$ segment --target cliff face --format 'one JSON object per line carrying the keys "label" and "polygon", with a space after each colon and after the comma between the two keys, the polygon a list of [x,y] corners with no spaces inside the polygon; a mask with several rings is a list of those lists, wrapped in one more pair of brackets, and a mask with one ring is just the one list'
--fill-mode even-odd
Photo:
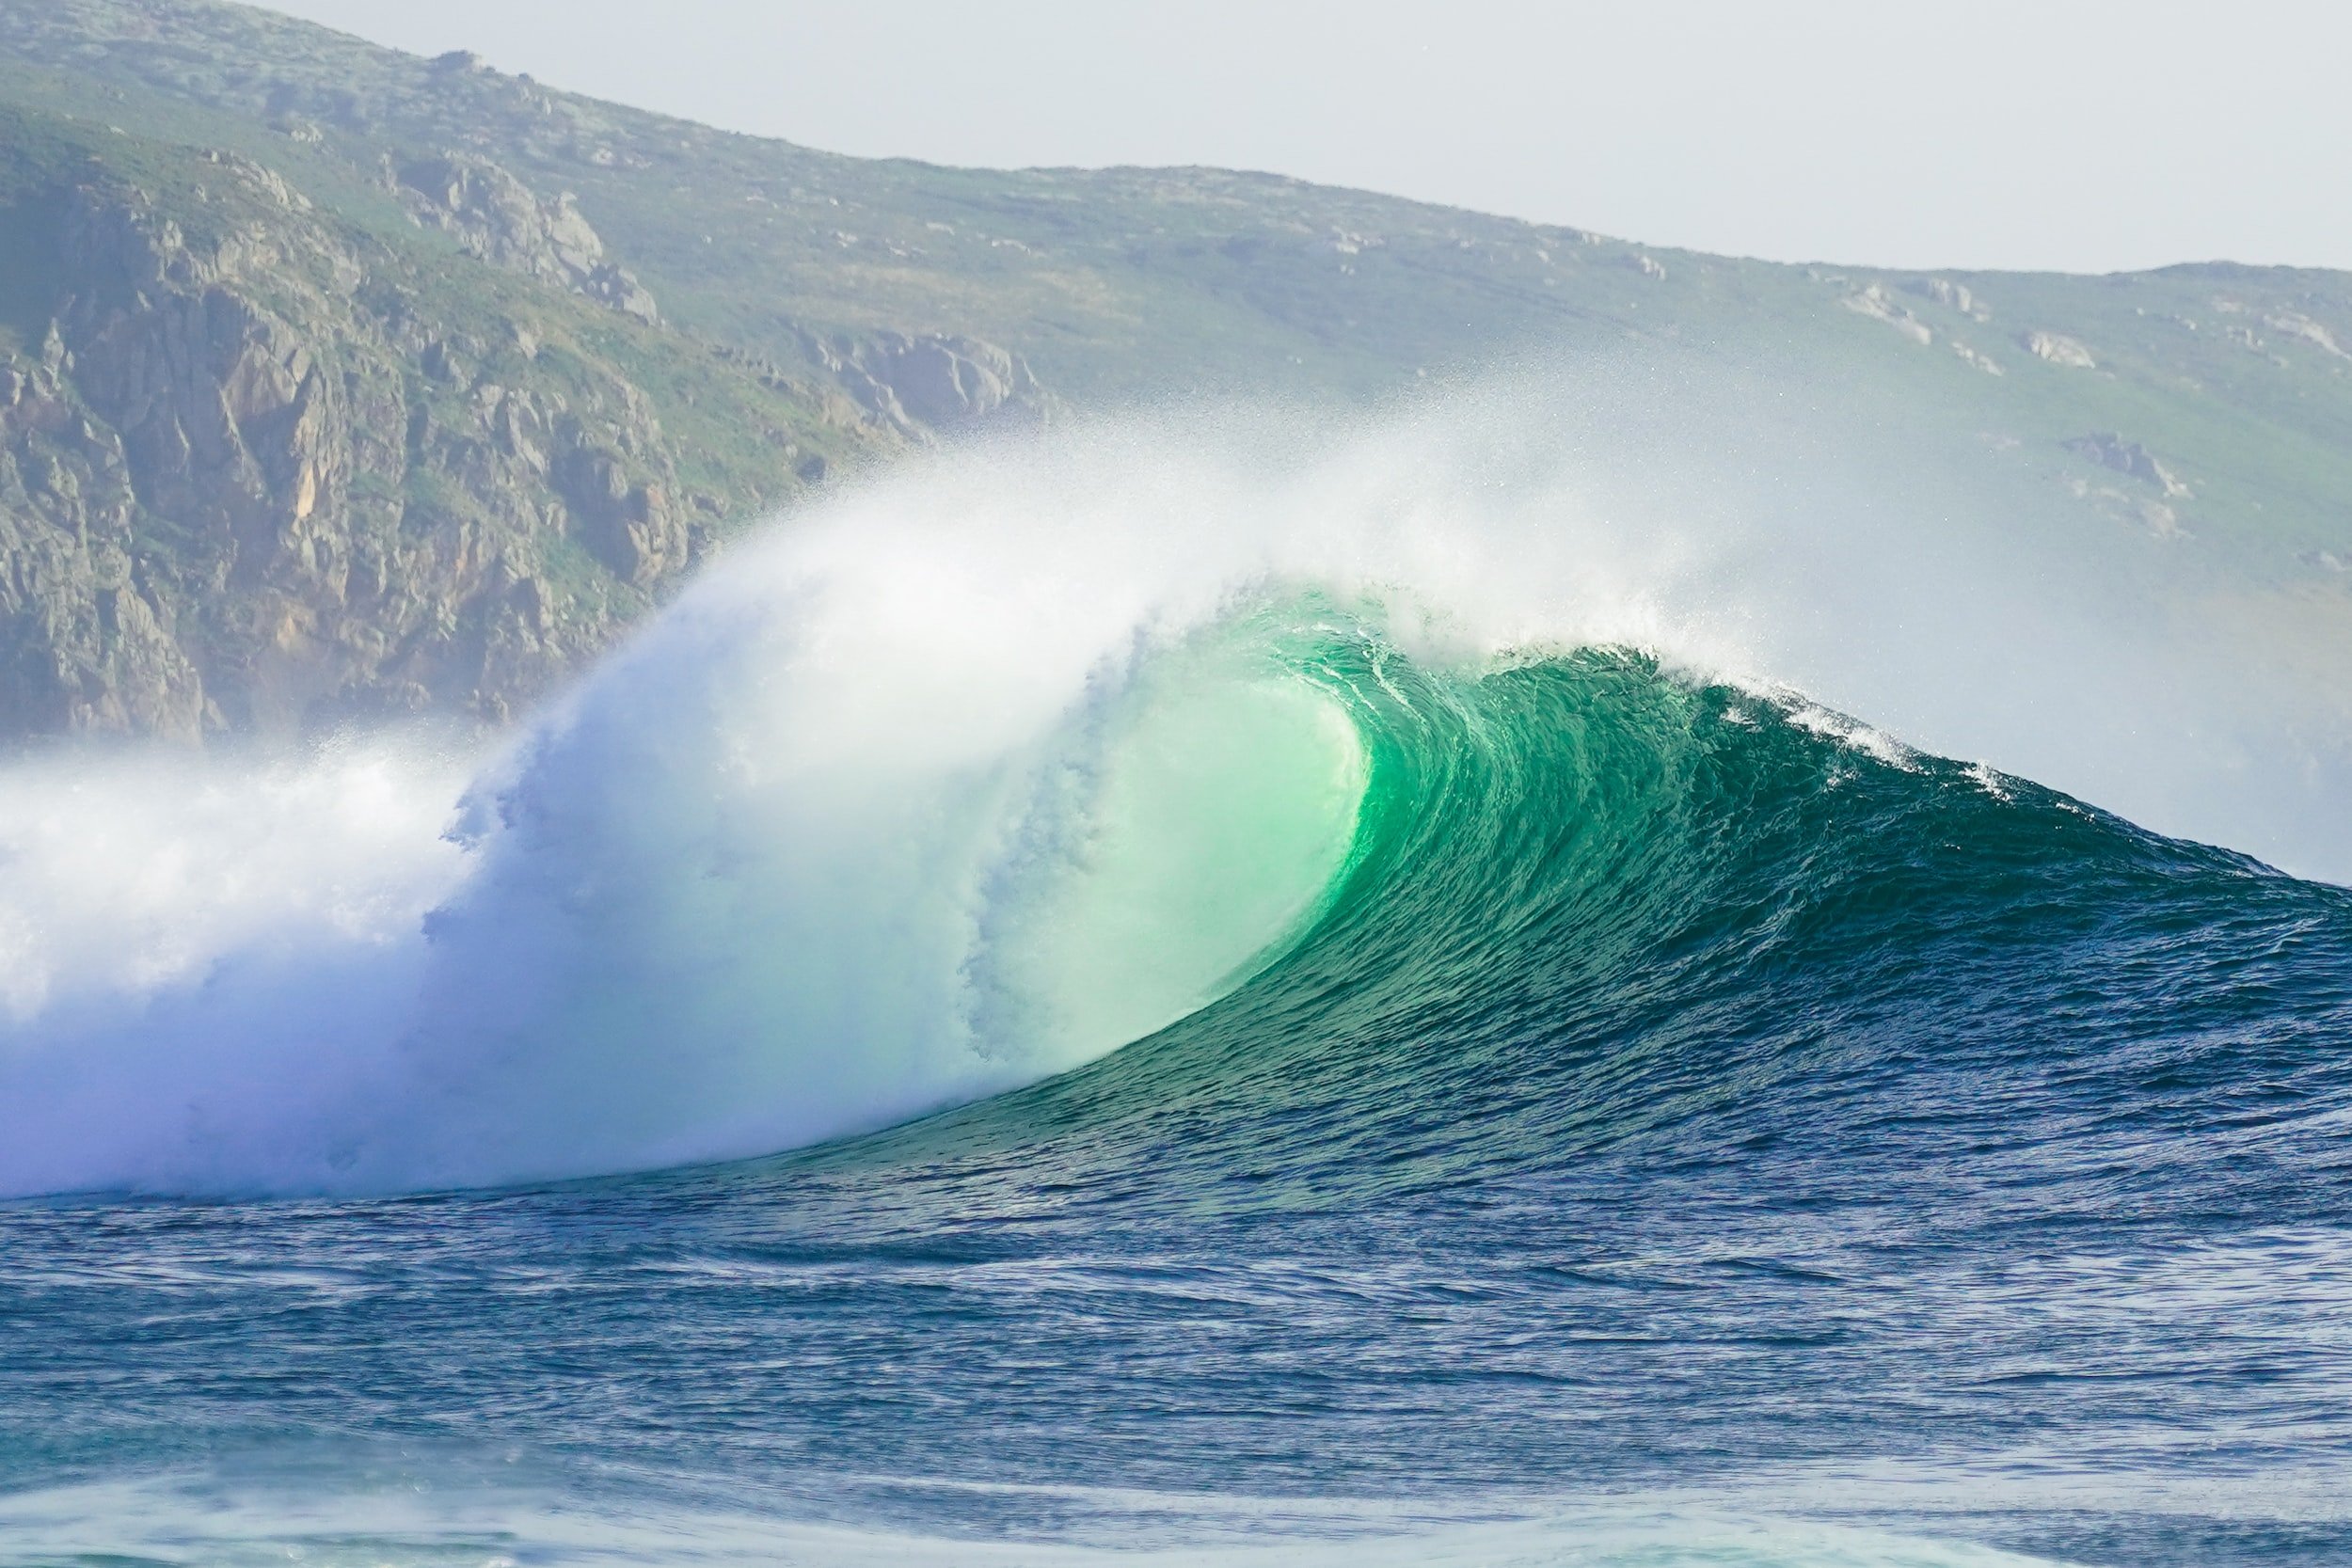
{"label": "cliff face", "polygon": [[401,166],[396,179],[418,222],[453,233],[469,254],[580,293],[650,324],[659,320],[658,305],[633,274],[606,259],[602,240],[581,214],[569,192],[550,200],[541,198],[504,168],[484,158],[443,153]]}
{"label": "cliff face", "polygon": [[487,159],[451,154],[384,171],[380,187],[415,227],[415,242],[341,220],[261,165],[230,153],[164,148],[129,161],[28,121],[0,213],[14,267],[14,334],[0,337],[0,737],[67,732],[139,732],[193,740],[216,730],[301,731],[348,719],[435,710],[497,721],[604,645],[731,524],[786,500],[829,469],[1040,395],[1025,367],[989,344],[893,338],[843,349],[845,387],[753,363],[662,327],[658,306],[566,199],[542,198]]}
{"label": "cliff face", "polygon": [[120,436],[80,406],[65,378],[66,351],[53,333],[35,364],[0,370],[0,722],[14,734],[98,729],[141,731],[193,737],[201,730],[204,700],[201,678],[178,641],[179,595],[155,580],[155,563],[136,541],[138,508]]}
{"label": "cliff face", "polygon": [[[787,325],[758,344],[673,315],[547,166],[518,169],[468,119],[325,132],[311,116],[348,119],[345,87],[305,84],[268,38],[205,35],[212,13],[120,8],[86,13],[0,0],[0,743],[61,733],[143,733],[194,741],[219,731],[301,733],[350,721],[429,711],[498,723],[610,642],[720,539],[843,468],[977,424],[1041,421],[1054,404],[1019,355],[966,333]],[[201,71],[268,84],[263,103],[202,105],[76,73],[115,21]],[[500,86],[466,56],[414,64],[417,90],[459,93]],[[78,59],[38,66],[47,47]]]}
{"label": "cliff face", "polygon": [[99,181],[75,185],[48,205],[69,294],[57,300],[32,360],[1,372],[0,615],[8,643],[0,721],[13,731],[131,729],[194,738],[210,727],[290,729],[348,714],[442,707],[495,719],[597,645],[694,551],[672,445],[646,396],[608,364],[585,354],[545,371],[530,327],[440,318],[385,256],[369,256],[266,170],[228,158],[213,164],[206,205],[236,214],[212,236],[192,239],[147,190]]}
{"label": "cliff face", "polygon": [[568,95],[460,54],[426,60],[221,0],[0,0],[0,738],[73,730],[301,729],[360,715],[439,708],[495,721],[618,633],[725,531],[866,458],[977,428],[1037,425],[1069,400],[1099,408],[1226,394],[1306,402],[1385,399],[1495,363],[1635,359],[1753,368],[1890,415],[1956,465],[1992,465],[2047,502],[2115,572],[2198,572],[2267,623],[2325,626],[2333,659],[2352,621],[2352,274],[2210,265],[2101,278],[1793,266],[1677,252],[1361,193],[1216,169],[977,170],[840,157]]}

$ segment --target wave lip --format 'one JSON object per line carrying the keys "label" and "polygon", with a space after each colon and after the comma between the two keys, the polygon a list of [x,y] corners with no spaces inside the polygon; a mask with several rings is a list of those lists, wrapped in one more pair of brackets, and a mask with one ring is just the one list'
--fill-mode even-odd
{"label": "wave lip", "polygon": [[[1350,853],[1365,763],[1349,720],[1245,610],[1206,605],[1204,618],[1138,634],[1141,608],[968,579],[938,586],[930,615],[905,617],[906,579],[862,583],[787,550],[692,594],[459,790],[428,769],[389,830],[369,808],[395,752],[225,778],[218,813],[280,843],[283,863],[253,871],[277,900],[240,925],[199,900],[177,915],[214,927],[216,949],[166,964],[24,965],[0,1079],[0,1191],[394,1191],[584,1176],[766,1153],[892,1122],[1073,1067],[1174,1021],[1232,986],[1301,927]],[[206,816],[165,849],[228,859],[241,842]],[[277,809],[288,794],[325,802],[308,820]]]}
{"label": "wave lip", "polygon": [[[1630,988],[1697,1005],[1709,958],[1771,966],[1778,934],[1854,895],[1841,885],[1740,881],[1789,863],[1861,864],[1854,841],[1916,852],[1880,875],[1984,911],[1917,834],[1981,832],[1994,858],[2053,854],[2134,908],[2133,857],[2184,867],[2168,886],[2211,918],[2265,927],[2271,884],[2230,915],[2223,862],[2077,835],[2052,797],[2014,790],[1995,821],[1946,806],[1992,796],[1934,753],[1953,735],[1998,765],[2039,758],[2197,821],[2249,822],[2226,749],[2171,745],[2111,700],[2147,629],[2019,612],[1986,622],[1982,565],[1948,538],[1902,532],[1764,439],[1644,489],[1622,473],[1554,467],[1521,436],[1507,410],[1488,425],[1455,409],[1271,473],[1097,436],[1076,451],[946,458],[729,557],[499,752],[461,768],[371,742],[308,768],[227,767],[205,787],[224,810],[164,814],[100,761],[0,773],[0,1191],[375,1192],[518,1182],[762,1154],[860,1132],[1052,1078],[1146,1034],[1285,1056],[1297,1039],[1350,1043],[1415,1017],[1438,1035]],[[2324,794],[2331,762],[2265,772],[2264,802]],[[1918,752],[1822,714],[1841,705],[1898,722]],[[127,849],[106,823],[119,796],[161,834]],[[2263,725],[2181,698],[2215,734],[2261,736]],[[1802,788],[1741,773],[1770,759]]]}

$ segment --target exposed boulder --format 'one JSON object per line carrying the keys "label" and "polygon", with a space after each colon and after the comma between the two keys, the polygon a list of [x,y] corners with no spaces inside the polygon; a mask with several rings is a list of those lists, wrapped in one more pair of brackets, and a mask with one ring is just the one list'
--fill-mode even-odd
{"label": "exposed boulder", "polygon": [[1841,302],[1846,309],[1891,326],[1916,343],[1927,345],[1933,341],[1933,331],[1907,309],[1897,303],[1883,284],[1873,283],[1844,297]]}
{"label": "exposed boulder", "polygon": [[602,240],[580,212],[570,192],[546,201],[503,167],[485,159],[459,153],[446,153],[401,166],[397,178],[416,222],[452,233],[471,255],[573,291],[649,324],[660,319],[656,302],[632,273],[607,260]]}
{"label": "exposed boulder", "polygon": [[1980,323],[1991,320],[1991,309],[1966,286],[1943,277],[1927,277],[1909,280],[1904,286],[1907,291],[1925,297]]}
{"label": "exposed boulder", "polygon": [[1023,357],[991,342],[960,335],[884,333],[850,341],[808,340],[809,353],[869,414],[896,430],[919,438],[930,432],[954,433],[982,425],[1036,427],[1049,419],[1053,403]]}
{"label": "exposed boulder", "polygon": [[686,564],[689,538],[683,519],[673,512],[661,483],[634,480],[625,460],[612,451],[583,449],[571,451],[558,464],[553,477],[578,523],[578,534],[584,546],[618,576],[636,586],[647,586]]}
{"label": "exposed boulder", "polygon": [[2061,443],[2066,450],[2088,458],[2110,469],[2135,477],[2159,489],[2167,499],[2189,497],[2191,489],[2141,444],[2126,440],[2113,432],[2074,437]]}
{"label": "exposed boulder", "polygon": [[1955,337],[1950,342],[1950,346],[1957,356],[1972,367],[1993,376],[2001,376],[2006,373],[2000,364],[1989,356]]}
{"label": "exposed boulder", "polygon": [[2061,367],[2090,370],[2096,369],[2096,360],[2088,348],[2078,341],[2071,337],[2041,330],[2029,330],[2020,335],[2017,341],[2022,347],[2037,357]]}
{"label": "exposed boulder", "polygon": [[2305,342],[2336,358],[2352,360],[2352,355],[2342,346],[2328,327],[2305,314],[2294,311],[2278,311],[2265,314],[2263,318],[2265,325],[2283,335]]}

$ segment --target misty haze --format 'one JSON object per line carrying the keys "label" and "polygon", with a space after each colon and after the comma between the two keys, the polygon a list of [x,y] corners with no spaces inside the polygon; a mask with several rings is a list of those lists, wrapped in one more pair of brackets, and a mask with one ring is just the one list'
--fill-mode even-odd
{"label": "misty haze", "polygon": [[1669,6],[1638,16],[1508,6],[668,8],[302,1],[295,16],[214,0],[0,1],[0,1563],[1946,1565],[2339,1563],[2352,1547],[2352,368],[2342,21],[2298,10]]}

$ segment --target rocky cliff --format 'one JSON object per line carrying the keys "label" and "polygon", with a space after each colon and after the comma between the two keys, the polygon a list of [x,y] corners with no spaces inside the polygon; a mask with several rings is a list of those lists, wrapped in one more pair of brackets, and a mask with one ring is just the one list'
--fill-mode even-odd
{"label": "rocky cliff", "polygon": [[658,304],[631,272],[607,260],[602,240],[582,216],[571,193],[559,193],[552,200],[542,198],[503,167],[484,158],[444,152],[400,166],[395,179],[419,222],[453,233],[470,255],[574,291],[647,323],[659,321]]}
{"label": "rocky cliff", "polygon": [[570,95],[458,53],[428,60],[221,0],[0,0],[0,736],[81,730],[305,729],[362,714],[439,709],[494,721],[613,636],[726,532],[848,467],[916,443],[1169,397],[1367,403],[1502,364],[1762,369],[1795,399],[1832,395],[1968,471],[1995,467],[2112,572],[2201,572],[2243,621],[2312,627],[2313,657],[2342,662],[2352,637],[2352,275],[2213,264],[2098,278],[1777,264],[1680,251],[1263,175],[1199,168],[990,171],[847,158]]}
{"label": "rocky cliff", "polygon": [[605,644],[732,525],[785,502],[834,467],[1021,405],[1041,407],[1042,392],[1012,355],[976,341],[884,336],[834,344],[790,372],[665,327],[654,299],[564,195],[543,196],[488,159],[447,152],[380,169],[373,182],[394,202],[373,229],[316,203],[273,169],[231,152],[94,138],[73,124],[19,116],[0,161],[0,219],[12,330],[0,335],[0,736],[119,731],[196,739],[221,730],[306,731],[357,718],[438,710],[495,722]]}
{"label": "rocky cliff", "polygon": [[[494,718],[606,638],[638,594],[686,562],[693,545],[677,506],[676,457],[645,397],[607,363],[578,354],[562,376],[544,372],[532,328],[457,320],[431,309],[396,261],[339,233],[268,170],[222,157],[202,184],[211,233],[192,235],[148,190],[88,168],[87,179],[14,205],[19,224],[55,214],[48,235],[69,282],[29,358],[11,356],[0,425],[0,520],[7,660],[0,712],[12,731],[128,729],[192,737],[221,727],[294,728],[344,714],[444,706]],[[566,568],[566,552],[588,554],[614,579],[602,584]]]}

